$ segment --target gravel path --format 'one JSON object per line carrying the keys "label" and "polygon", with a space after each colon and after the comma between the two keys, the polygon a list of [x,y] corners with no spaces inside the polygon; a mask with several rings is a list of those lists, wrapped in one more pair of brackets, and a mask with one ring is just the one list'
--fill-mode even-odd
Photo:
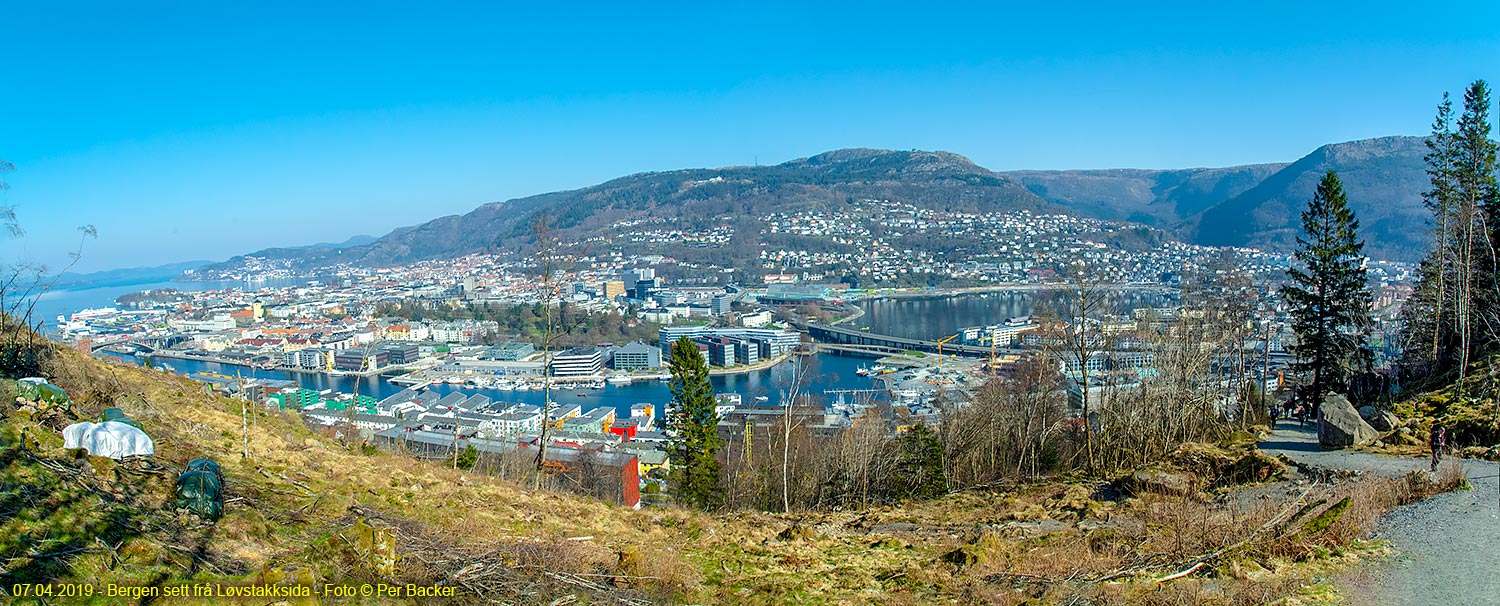
{"label": "gravel path", "polygon": [[[1397,606],[1439,604],[1466,605],[1500,605],[1500,500],[1500,464],[1467,459],[1464,467],[1474,489],[1454,491],[1394,509],[1381,519],[1374,536],[1388,540],[1399,555],[1375,569],[1341,580],[1339,585],[1353,603]],[[1259,446],[1271,455],[1282,454],[1298,462],[1315,467],[1354,470],[1398,477],[1413,469],[1428,469],[1427,458],[1398,458],[1358,452],[1319,450],[1315,427],[1302,428],[1282,420],[1273,435]]]}

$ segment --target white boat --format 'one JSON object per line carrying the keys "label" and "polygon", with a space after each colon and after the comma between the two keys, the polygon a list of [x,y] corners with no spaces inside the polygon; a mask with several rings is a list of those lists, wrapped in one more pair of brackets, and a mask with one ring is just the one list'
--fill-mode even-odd
{"label": "white boat", "polygon": [[605,386],[605,381],[595,381],[588,384],[587,387],[590,389],[603,389]]}
{"label": "white boat", "polygon": [[756,402],[765,402],[769,400],[769,396],[756,396],[755,399]]}
{"label": "white boat", "polygon": [[621,385],[624,384],[630,384],[633,380],[627,375],[618,374],[609,376],[606,380],[609,384]]}

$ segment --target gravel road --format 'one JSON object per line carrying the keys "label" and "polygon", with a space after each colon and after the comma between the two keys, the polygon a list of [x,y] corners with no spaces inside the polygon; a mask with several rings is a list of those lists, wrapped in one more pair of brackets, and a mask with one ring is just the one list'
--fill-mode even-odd
{"label": "gravel road", "polygon": [[[1374,563],[1378,568],[1362,571],[1339,581],[1340,589],[1356,604],[1391,605],[1500,605],[1500,485],[1500,464],[1467,459],[1464,467],[1474,489],[1455,491],[1394,509],[1381,519],[1374,536],[1388,540],[1399,555],[1389,561]],[[1281,421],[1273,435],[1259,445],[1271,455],[1282,454],[1298,462],[1315,467],[1352,470],[1399,477],[1414,469],[1428,469],[1427,458],[1398,458],[1358,452],[1319,450],[1315,427],[1300,428],[1293,422]]]}

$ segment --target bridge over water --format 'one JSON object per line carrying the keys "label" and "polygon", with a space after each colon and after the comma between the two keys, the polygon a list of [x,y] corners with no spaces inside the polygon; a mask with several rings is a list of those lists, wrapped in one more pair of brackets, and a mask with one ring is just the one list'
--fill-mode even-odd
{"label": "bridge over water", "polygon": [[[913,339],[872,333],[865,331],[830,325],[810,323],[806,327],[809,334],[814,340],[823,343],[871,348],[882,348],[894,352],[905,351],[938,352],[938,345],[936,341]],[[989,357],[992,352],[990,347],[958,344],[949,342],[942,345],[942,353],[974,357]],[[994,355],[1021,354],[1028,350],[1006,347],[998,347],[993,350]]]}
{"label": "bridge over water", "polygon": [[188,336],[181,334],[156,337],[135,337],[92,344],[91,352],[97,352],[108,349],[113,350],[133,350],[147,354],[154,353],[158,350],[169,348],[189,340]]}

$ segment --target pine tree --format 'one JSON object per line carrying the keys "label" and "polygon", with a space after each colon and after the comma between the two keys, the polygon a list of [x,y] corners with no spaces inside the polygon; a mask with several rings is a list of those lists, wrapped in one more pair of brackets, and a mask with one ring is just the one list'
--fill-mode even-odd
{"label": "pine tree", "polygon": [[1293,284],[1283,287],[1282,293],[1290,307],[1293,328],[1298,341],[1293,350],[1298,360],[1292,369],[1308,377],[1302,392],[1316,403],[1325,395],[1346,390],[1352,373],[1370,365],[1370,353],[1365,346],[1366,334],[1370,326],[1371,296],[1366,284],[1362,241],[1358,237],[1358,222],[1350,208],[1337,174],[1330,170],[1318,185],[1314,196],[1301,216],[1304,233],[1297,238],[1298,247],[1294,254],[1296,263],[1289,271]]}
{"label": "pine tree", "polygon": [[724,441],[717,433],[718,417],[707,364],[697,347],[690,339],[684,337],[672,344],[669,365],[671,377],[670,388],[673,398],[664,420],[667,429],[674,433],[669,454],[672,465],[672,489],[680,502],[703,509],[711,509],[720,505],[722,500],[718,485],[721,465],[717,455],[724,446]]}

